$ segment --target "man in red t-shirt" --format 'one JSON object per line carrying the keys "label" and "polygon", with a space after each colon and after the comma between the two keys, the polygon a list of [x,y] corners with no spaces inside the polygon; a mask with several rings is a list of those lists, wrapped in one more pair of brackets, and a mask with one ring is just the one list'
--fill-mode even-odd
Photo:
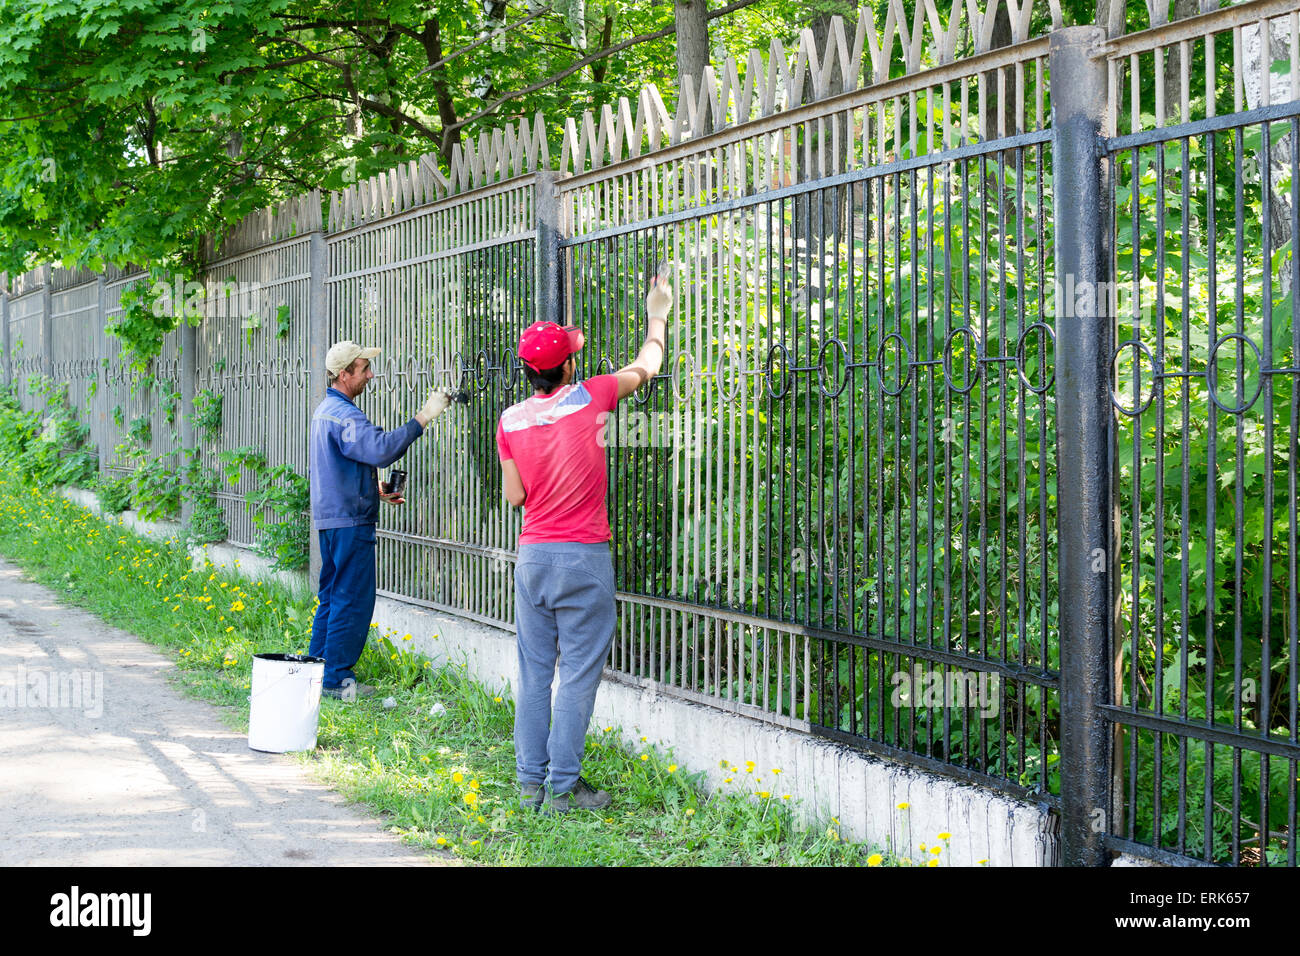
{"label": "man in red t-shirt", "polygon": [[[592,788],[580,775],[586,732],[615,628],[615,598],[610,526],[606,508],[607,474],[603,437],[605,423],[617,404],[658,373],[664,356],[666,319],[671,302],[671,288],[657,276],[646,299],[649,330],[635,361],[617,372],[574,383],[575,355],[584,345],[581,330],[537,321],[522,334],[517,350],[535,394],[503,412],[496,435],[506,497],[512,505],[525,508],[515,573],[517,644],[519,683],[516,692],[515,746],[521,805],[551,812],[601,808],[610,802],[609,793]],[[551,690],[558,659],[559,684],[552,707]]]}

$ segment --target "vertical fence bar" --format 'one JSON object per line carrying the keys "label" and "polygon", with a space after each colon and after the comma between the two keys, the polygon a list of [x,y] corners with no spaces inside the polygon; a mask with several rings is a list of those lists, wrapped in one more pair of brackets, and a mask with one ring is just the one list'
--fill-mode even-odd
{"label": "vertical fence bar", "polygon": [[[309,395],[306,403],[308,420],[303,423],[307,441],[310,435],[310,417],[327,390],[326,354],[329,348],[330,325],[329,302],[326,284],[328,269],[328,246],[323,232],[317,231],[310,234],[309,261],[310,281],[308,327],[308,341]],[[321,557],[318,536],[309,519],[309,560],[308,581],[313,594],[317,591],[321,566]]]}
{"label": "vertical fence bar", "polygon": [[556,173],[548,169],[536,172],[535,216],[537,232],[536,276],[537,302],[535,320],[564,324],[563,291],[559,242],[561,237],[560,204]]}
{"label": "vertical fence bar", "polygon": [[[1109,808],[1109,722],[1100,708],[1110,701],[1108,650],[1113,623],[1112,581],[1117,542],[1117,499],[1112,488],[1110,369],[1115,335],[1109,308],[1111,271],[1109,162],[1101,140],[1106,108],[1107,76],[1105,60],[1096,54],[1105,36],[1099,27],[1074,27],[1053,32],[1050,41],[1056,235],[1056,341],[1058,448],[1061,696],[1060,700],[1062,860],[1066,866],[1103,866]],[[1094,294],[1076,296],[1073,291],[1087,288]]]}

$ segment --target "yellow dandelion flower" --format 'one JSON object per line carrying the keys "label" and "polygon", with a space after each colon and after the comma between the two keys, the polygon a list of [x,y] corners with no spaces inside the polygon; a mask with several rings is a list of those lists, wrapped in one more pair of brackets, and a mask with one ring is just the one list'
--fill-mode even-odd
{"label": "yellow dandelion flower", "polygon": [[463,796],[463,801],[468,805],[472,807],[476,805],[478,801],[478,796],[476,792],[472,791],[467,791]]}
{"label": "yellow dandelion flower", "polygon": [[670,764],[666,771],[669,773],[675,773],[678,765],[674,764]]}
{"label": "yellow dandelion flower", "polygon": [[480,789],[480,785],[477,779],[471,779],[468,785],[472,790],[477,791]]}
{"label": "yellow dandelion flower", "polygon": [[755,767],[755,763],[752,761],[746,761],[746,773],[752,773]]}
{"label": "yellow dandelion flower", "polygon": [[495,696],[497,697],[494,697],[494,702],[499,703],[503,702],[503,698],[499,696]]}
{"label": "yellow dandelion flower", "polygon": [[774,768],[770,771],[775,775],[778,775],[782,773],[782,770],[779,768]]}
{"label": "yellow dandelion flower", "polygon": [[908,809],[910,807],[910,803],[906,802],[902,802],[897,805],[897,809],[904,810]]}
{"label": "yellow dandelion flower", "polygon": [[757,796],[763,799],[768,799],[771,795],[769,791],[758,791]]}
{"label": "yellow dandelion flower", "polygon": [[453,783],[459,784],[463,782],[464,778],[462,773],[458,771],[453,773],[452,777]]}
{"label": "yellow dandelion flower", "polygon": [[228,626],[224,631],[228,633],[233,631],[235,627],[231,626]]}
{"label": "yellow dandelion flower", "polygon": [[987,859],[982,859],[978,861],[977,860],[977,865],[985,865],[989,862],[988,861]]}
{"label": "yellow dandelion flower", "polygon": [[413,638],[412,634],[408,633],[403,636],[402,641],[411,641]]}
{"label": "yellow dandelion flower", "polygon": [[883,859],[881,854],[871,854],[867,860],[867,865],[870,867],[877,867],[881,865]]}
{"label": "yellow dandelion flower", "polygon": [[733,782],[733,778],[732,777],[728,777],[724,779],[724,783],[729,783]]}
{"label": "yellow dandelion flower", "polygon": [[930,852],[937,857],[942,851],[941,847],[936,846],[930,848]]}
{"label": "yellow dandelion flower", "polygon": [[644,762],[648,760],[648,755],[644,754],[643,754],[641,755],[640,756],[640,760]]}
{"label": "yellow dandelion flower", "polygon": [[937,835],[939,839],[943,840],[947,840],[951,838],[951,833],[947,831],[943,831]]}
{"label": "yellow dandelion flower", "polygon": [[236,600],[231,604],[230,609],[231,611],[236,612],[244,610],[245,606],[241,600]]}
{"label": "yellow dandelion flower", "polygon": [[938,859],[932,859],[927,862],[927,866],[932,867],[936,867],[940,864]]}
{"label": "yellow dandelion flower", "polygon": [[436,841],[437,845],[442,846],[446,845],[447,841],[445,837],[439,836]]}
{"label": "yellow dandelion flower", "polygon": [[694,808],[687,808],[685,811],[685,815],[688,817],[693,816],[696,812]]}

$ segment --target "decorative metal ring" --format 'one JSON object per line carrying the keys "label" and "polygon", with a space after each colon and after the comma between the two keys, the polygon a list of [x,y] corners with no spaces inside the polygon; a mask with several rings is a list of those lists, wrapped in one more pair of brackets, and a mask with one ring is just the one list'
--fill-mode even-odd
{"label": "decorative metal ring", "polygon": [[[1040,387],[1035,387],[1026,376],[1024,371],[1025,359],[1025,350],[1029,334],[1037,330],[1041,329],[1051,341],[1054,349],[1055,343],[1055,336],[1053,328],[1048,324],[1041,322],[1036,322],[1027,327],[1022,333],[1018,340],[1015,354],[1017,372],[1026,388],[1036,394],[1043,394],[1049,390],[1054,382],[1055,372],[1051,373]],[[1040,363],[1041,367],[1045,370],[1046,366],[1046,357],[1044,353]]]}
{"label": "decorative metal ring", "polygon": [[299,384],[306,384],[309,379],[309,370],[304,359],[299,355],[295,361],[295,365],[296,377]]}
{"label": "decorative metal ring", "polygon": [[501,353],[500,364],[503,371],[502,380],[502,397],[506,396],[515,389],[522,376],[521,363],[517,361],[517,357],[513,349],[506,349]]}
{"label": "decorative metal ring", "polygon": [[[612,374],[615,370],[614,363],[608,355],[602,353],[596,365],[594,374],[598,375],[605,374]],[[608,368],[601,368],[607,364]]]}
{"label": "decorative metal ring", "polygon": [[1236,407],[1225,406],[1218,398],[1215,383],[1216,376],[1212,371],[1215,365],[1217,353],[1224,343],[1232,339],[1243,341],[1248,344],[1255,355],[1256,368],[1262,364],[1260,348],[1249,338],[1241,333],[1230,333],[1221,337],[1211,350],[1207,364],[1207,380],[1209,397],[1219,409],[1230,414],[1242,414],[1256,402],[1261,394],[1264,376],[1261,374],[1254,393],[1246,403]]}
{"label": "decorative metal ring", "polygon": [[[765,358],[764,369],[769,395],[774,398],[783,398],[789,391],[792,384],[792,376],[789,370],[789,351],[782,343],[776,343],[769,348]],[[782,386],[779,391],[773,386],[774,378],[774,368],[773,357],[779,352],[781,356],[781,368]]]}
{"label": "decorative metal ring", "polygon": [[421,364],[416,356],[412,355],[407,358],[405,374],[409,379],[411,385],[418,387],[424,376]]}
{"label": "decorative metal ring", "polygon": [[[1148,347],[1139,340],[1127,340],[1117,346],[1113,352],[1110,360],[1112,381],[1111,386],[1111,400],[1114,407],[1122,413],[1129,416],[1137,416],[1145,412],[1150,406],[1154,398],[1155,391],[1153,387],[1143,404],[1132,408],[1123,405],[1116,397],[1116,386],[1118,382],[1118,371],[1115,364],[1121,352],[1126,349],[1131,349],[1139,353],[1139,357],[1145,355],[1154,373],[1156,369],[1156,363]],[[1139,384],[1141,379],[1139,362]]]}
{"label": "decorative metal ring", "polygon": [[490,361],[486,347],[483,347],[475,357],[473,368],[473,378],[478,391],[482,392],[487,390],[491,383],[492,372],[490,368]]}
{"label": "decorative metal ring", "polygon": [[632,397],[635,404],[643,406],[647,403],[653,393],[657,376],[652,376],[632,393]]}
{"label": "decorative metal ring", "polygon": [[269,388],[274,382],[273,374],[269,364],[263,360],[258,360],[257,379],[260,385],[264,388]]}
{"label": "decorative metal ring", "polygon": [[679,401],[684,402],[689,400],[690,394],[689,385],[683,388],[683,383],[688,382],[694,372],[695,361],[689,352],[679,352],[673,364],[673,368],[670,375],[674,397]]}
{"label": "decorative metal ring", "polygon": [[[716,373],[720,396],[725,403],[734,404],[735,400],[740,394],[744,370],[744,352],[735,343],[724,347],[720,353]],[[727,360],[724,365],[724,359],[728,359],[738,354],[739,358],[734,362]],[[730,376],[724,376],[724,370],[735,370]],[[729,380],[733,384],[731,388],[726,387]]]}
{"label": "decorative metal ring", "polygon": [[[909,345],[899,333],[890,333],[882,340],[878,349],[875,362],[880,389],[883,393],[892,397],[899,397],[907,387],[912,376],[912,356]],[[900,343],[905,361],[904,366],[905,372],[902,376],[897,389],[891,389],[886,386],[884,361],[886,349],[890,342],[895,339]]]}
{"label": "decorative metal ring", "polygon": [[[962,326],[952,330],[946,337],[943,350],[943,361],[945,382],[949,389],[959,394],[965,395],[972,391],[980,378],[981,366],[978,353],[979,343],[972,329],[968,326]],[[977,353],[974,372],[965,388],[958,388],[953,381],[951,365],[952,357],[952,342],[959,333],[965,333],[976,347]]]}
{"label": "decorative metal ring", "polygon": [[464,365],[462,353],[458,350],[452,354],[448,369],[445,371],[448,386],[457,389],[462,388],[468,371]]}

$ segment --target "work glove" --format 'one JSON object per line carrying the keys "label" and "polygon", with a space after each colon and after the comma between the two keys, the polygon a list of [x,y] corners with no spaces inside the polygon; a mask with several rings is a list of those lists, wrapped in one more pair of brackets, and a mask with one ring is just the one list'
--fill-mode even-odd
{"label": "work glove", "polygon": [[446,410],[450,403],[450,397],[444,390],[434,389],[430,393],[420,411],[431,422]]}
{"label": "work glove", "polygon": [[650,318],[666,319],[672,304],[672,287],[664,278],[656,277],[652,282],[651,286],[646,298],[647,311]]}

